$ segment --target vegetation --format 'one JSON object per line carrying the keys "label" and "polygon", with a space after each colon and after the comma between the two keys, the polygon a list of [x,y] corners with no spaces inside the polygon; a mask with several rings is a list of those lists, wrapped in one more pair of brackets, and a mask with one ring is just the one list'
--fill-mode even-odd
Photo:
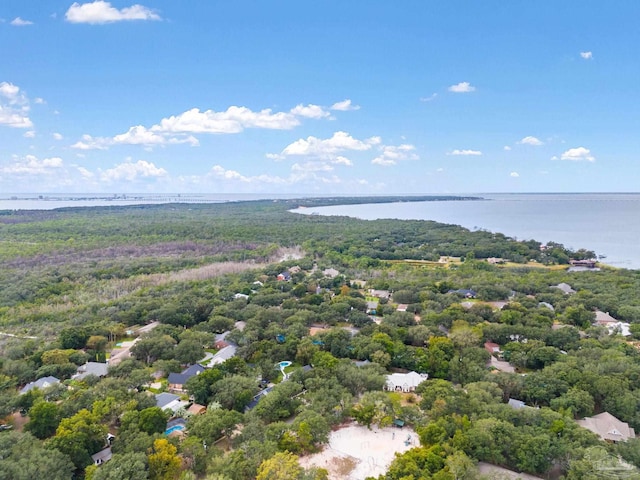
{"label": "vegetation", "polygon": [[[369,427],[390,425],[400,417],[418,433],[420,445],[397,457],[383,478],[388,480],[478,478],[478,460],[543,477],[553,472],[567,479],[587,478],[600,465],[619,466],[618,457],[640,467],[638,440],[607,445],[574,420],[606,411],[640,430],[640,354],[632,337],[640,337],[640,272],[605,268],[598,272],[568,273],[563,266],[572,258],[591,258],[589,250],[571,251],[556,243],[520,242],[498,234],[421,221],[364,221],[339,217],[303,216],[287,212],[297,206],[356,202],[350,198],[248,202],[213,205],[177,205],[55,210],[48,212],[1,212],[0,232],[0,417],[15,428],[0,432],[0,479],[44,478],[133,479],[324,479],[327,471],[301,468],[296,458],[322,449],[332,429],[352,420]],[[206,363],[227,344],[236,346],[235,355],[186,380],[180,399],[208,407],[206,413],[193,415],[182,408],[169,412],[158,407],[153,392],[169,390],[168,376],[198,362]],[[383,391],[386,374],[409,370],[430,375],[411,396]],[[134,340],[130,358],[113,361],[107,377],[72,378],[81,364],[116,357],[115,347]],[[594,324],[596,309],[630,323],[630,338]],[[496,343],[515,373],[487,368],[491,355],[483,346],[487,341]],[[48,375],[62,382],[20,395],[18,388]],[[168,419],[183,417],[186,435],[165,437]],[[101,466],[93,466],[92,456],[106,447],[109,432],[113,458]],[[509,399],[521,400],[530,407],[516,410],[506,404]],[[511,262],[492,266],[485,258],[498,256]],[[577,293],[566,294],[554,285],[569,283]],[[278,362],[292,361],[283,380]],[[288,268],[290,282],[276,279]],[[339,271],[338,275],[322,274],[327,267]],[[456,257],[455,261],[439,263],[440,257]],[[389,291],[377,296],[368,289]]]}

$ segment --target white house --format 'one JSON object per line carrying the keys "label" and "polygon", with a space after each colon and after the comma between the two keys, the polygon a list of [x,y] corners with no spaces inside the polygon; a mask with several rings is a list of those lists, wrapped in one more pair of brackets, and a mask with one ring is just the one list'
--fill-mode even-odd
{"label": "white house", "polygon": [[428,374],[422,374],[412,371],[407,373],[395,373],[388,375],[384,389],[388,391],[407,392],[413,392],[419,384],[428,379]]}

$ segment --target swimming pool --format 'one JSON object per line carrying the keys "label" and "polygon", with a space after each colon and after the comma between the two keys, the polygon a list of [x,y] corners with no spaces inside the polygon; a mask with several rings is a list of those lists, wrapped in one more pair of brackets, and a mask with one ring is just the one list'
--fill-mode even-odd
{"label": "swimming pool", "polygon": [[283,369],[291,365],[293,363],[290,361],[282,361],[278,363],[281,369]]}
{"label": "swimming pool", "polygon": [[179,425],[175,425],[167,429],[166,428],[165,435],[169,436],[167,435],[169,435],[175,431],[182,430],[185,428],[184,425],[177,424]]}

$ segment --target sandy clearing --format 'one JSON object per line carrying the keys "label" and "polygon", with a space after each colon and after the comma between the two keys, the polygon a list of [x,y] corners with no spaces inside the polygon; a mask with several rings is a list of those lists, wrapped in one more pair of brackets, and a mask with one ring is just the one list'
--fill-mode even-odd
{"label": "sandy clearing", "polygon": [[395,456],[395,452],[404,452],[418,445],[418,437],[412,429],[406,427],[402,429],[390,427],[382,429],[374,427],[370,430],[365,427],[356,425],[351,425],[330,433],[329,443],[321,452],[300,458],[300,464],[306,468],[314,466],[324,468],[329,471],[329,480],[363,480],[369,476],[375,477],[385,473]]}

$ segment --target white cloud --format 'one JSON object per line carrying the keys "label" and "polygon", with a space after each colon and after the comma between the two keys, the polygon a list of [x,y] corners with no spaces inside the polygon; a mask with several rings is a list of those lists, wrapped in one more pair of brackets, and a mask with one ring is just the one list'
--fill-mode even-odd
{"label": "white cloud", "polygon": [[27,155],[23,158],[14,157],[14,163],[8,165],[0,168],[0,173],[7,175],[27,176],[40,175],[48,175],[52,174],[57,170],[63,168],[63,160],[58,157],[44,158],[43,160],[39,160],[36,156],[31,155]]}
{"label": "white cloud", "polygon": [[30,109],[28,97],[21,91],[19,87],[7,82],[0,82],[0,125],[4,125],[16,128],[32,128],[33,124],[28,115]]}
{"label": "white cloud", "polygon": [[395,165],[402,160],[417,160],[419,157],[414,153],[415,149],[415,146],[408,144],[403,144],[398,146],[385,145],[380,147],[381,151],[380,155],[371,161],[372,164],[383,166],[390,166]]}
{"label": "white cloud", "polygon": [[95,177],[94,173],[91,172],[85,168],[81,166],[76,166],[75,168],[82,177],[86,179],[91,179]]}
{"label": "white cloud", "polygon": [[355,105],[353,105],[351,100],[349,99],[345,99],[345,100],[338,102],[334,103],[330,108],[331,110],[340,111],[346,111],[359,110],[361,106]]}
{"label": "white cloud", "polygon": [[461,82],[459,83],[448,87],[448,91],[455,93],[468,93],[472,92],[476,90],[477,89],[468,82]]}
{"label": "white cloud", "polygon": [[241,182],[239,183],[255,183],[278,184],[288,183],[291,181],[281,177],[262,174],[263,175],[249,176],[245,176],[234,170],[228,170],[219,165],[215,165],[205,177]]}
{"label": "white cloud", "polygon": [[580,52],[581,59],[582,58],[586,60],[590,60],[593,59],[593,55],[591,51],[587,51],[583,52]]}
{"label": "white cloud", "polygon": [[165,177],[169,174],[164,168],[158,167],[151,162],[140,160],[134,163],[127,162],[116,165],[115,167],[101,172],[101,180],[108,182],[120,181],[123,180],[131,182],[136,180],[141,177],[146,178],[158,178]]}
{"label": "white cloud", "polygon": [[281,155],[286,156],[311,156],[324,157],[331,156],[339,152],[350,151],[365,151],[380,143],[380,137],[372,137],[363,141],[353,137],[346,132],[340,131],[334,133],[332,137],[327,139],[320,139],[311,135],[305,139],[300,139],[292,143],[284,148]]}
{"label": "white cloud", "polygon": [[294,172],[326,172],[333,171],[334,167],[330,164],[326,162],[318,162],[310,161],[302,164],[296,163],[292,165],[291,170]]}
{"label": "white cloud", "polygon": [[198,146],[199,144],[198,140],[192,136],[169,136],[157,134],[149,130],[142,126],[133,126],[126,133],[114,136],[110,143],[115,144],[142,145],[148,146],[172,144],[181,144],[185,143],[194,146]]}
{"label": "white cloud", "polygon": [[52,135],[52,137],[56,140],[61,140],[65,137],[59,133],[55,132]]}
{"label": "white cloud", "polygon": [[526,136],[516,143],[521,144],[522,144],[534,146],[540,146],[545,144],[542,141],[537,138],[533,136]]}
{"label": "white cloud", "polygon": [[9,23],[13,26],[26,26],[33,25],[33,21],[25,20],[20,17],[17,17]]}
{"label": "white cloud", "polygon": [[508,151],[512,150],[512,148],[510,146],[506,145],[503,148],[503,150]]}
{"label": "white cloud", "polygon": [[296,116],[300,116],[300,117],[317,119],[329,117],[331,112],[326,111],[323,107],[316,105],[310,104],[306,106],[300,104],[290,110],[290,113]]}
{"label": "white cloud", "polygon": [[72,145],[71,144],[71,148],[82,150],[94,150],[92,149],[106,150],[108,147],[108,139],[102,138],[99,137],[95,138],[89,135],[83,135],[81,140]]}
{"label": "white cloud", "polygon": [[80,4],[76,2],[72,4],[65,14],[66,21],[72,23],[104,24],[122,21],[143,20],[161,20],[161,17],[153,10],[141,5],[137,4],[119,9],[112,6],[110,2],[99,0],[90,3]]}
{"label": "white cloud", "polygon": [[[580,161],[595,162],[595,157],[591,154],[590,150],[584,147],[579,147],[575,148],[572,148],[566,151],[561,155],[560,159],[568,161]],[[555,157],[551,159],[558,159]]]}
{"label": "white cloud", "polygon": [[45,104],[46,102],[43,98],[37,97],[35,98],[34,99],[34,103],[37,104]]}
{"label": "white cloud", "polygon": [[518,172],[513,171],[513,172],[510,173],[510,177],[517,178],[520,176]]}
{"label": "white cloud", "polygon": [[482,155],[482,152],[477,150],[463,149],[462,150],[458,149],[454,149],[454,150],[448,153],[447,154],[447,155],[458,156],[478,156]]}
{"label": "white cloud", "polygon": [[429,102],[435,99],[439,95],[436,93],[434,93],[427,97],[421,97],[420,100],[422,102]]}
{"label": "white cloud", "polygon": [[36,134],[35,131],[31,130],[26,132],[23,135],[23,137],[28,138],[34,138]]}
{"label": "white cloud", "polygon": [[353,162],[349,159],[343,156],[337,156],[336,158],[332,160],[332,163],[340,165],[349,166],[353,166]]}

